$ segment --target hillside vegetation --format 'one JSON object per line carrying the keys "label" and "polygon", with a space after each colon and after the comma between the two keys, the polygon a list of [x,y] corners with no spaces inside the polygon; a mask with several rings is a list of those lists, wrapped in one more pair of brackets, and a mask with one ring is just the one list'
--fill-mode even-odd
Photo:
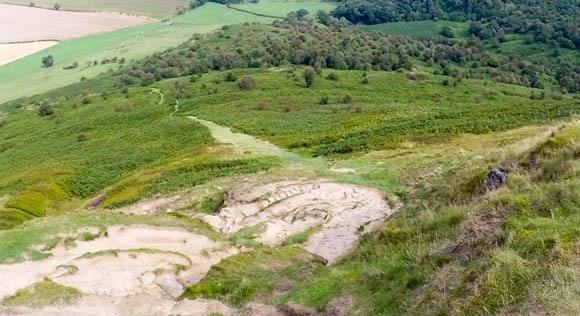
{"label": "hillside vegetation", "polygon": [[[335,315],[578,315],[580,198],[580,110],[578,49],[561,43],[572,36],[527,42],[533,27],[516,31],[513,26],[536,18],[540,8],[555,29],[571,24],[577,12],[566,0],[556,4],[527,1],[527,7],[511,2],[390,1],[345,1],[330,15],[314,10],[331,8],[332,3],[262,0],[257,4],[192,2],[190,11],[166,21],[62,43],[41,53],[0,68],[0,274],[0,312],[93,314],[121,314],[129,309],[135,314],[266,315]],[[506,41],[472,34],[477,23],[490,27],[502,20]],[[485,185],[491,169],[504,170],[507,180],[494,190]],[[352,27],[343,17],[355,13],[376,18],[369,25]],[[52,53],[55,67],[39,68],[40,55]],[[319,248],[341,251],[331,261]],[[380,210],[378,220],[367,213],[362,206]],[[385,20],[376,12],[398,13]],[[77,60],[78,68],[61,69]],[[515,14],[511,20],[502,9]],[[344,245],[332,243],[344,237]]]}

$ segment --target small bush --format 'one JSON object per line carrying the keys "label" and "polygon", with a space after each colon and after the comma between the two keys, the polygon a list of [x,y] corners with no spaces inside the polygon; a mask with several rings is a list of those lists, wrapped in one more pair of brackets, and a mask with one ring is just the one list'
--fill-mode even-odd
{"label": "small bush", "polygon": [[304,78],[306,85],[306,87],[311,87],[314,83],[316,77],[316,73],[314,69],[311,67],[309,67],[305,70],[304,74]]}
{"label": "small bush", "polygon": [[320,99],[319,104],[324,105],[325,105],[329,104],[329,98],[328,96],[324,96]]}
{"label": "small bush", "polygon": [[268,109],[268,103],[261,101],[263,102],[258,102],[255,107],[255,111],[256,110],[260,111]]}
{"label": "small bush", "polygon": [[343,97],[342,102],[342,103],[347,104],[352,104],[354,101],[351,95],[347,95]]}
{"label": "small bush", "polygon": [[228,72],[225,77],[225,81],[228,82],[235,82],[237,79],[236,75],[232,72]]}
{"label": "small bush", "polygon": [[88,137],[84,134],[80,134],[78,135],[77,136],[77,142],[84,142],[88,140]]}
{"label": "small bush", "polygon": [[363,84],[367,84],[370,83],[370,79],[368,77],[364,77],[362,81]]}
{"label": "small bush", "polygon": [[81,101],[83,104],[87,104],[91,103],[91,99],[90,96],[86,96],[82,97]]}
{"label": "small bush", "polygon": [[251,90],[255,89],[257,84],[255,79],[253,77],[249,76],[245,76],[238,81],[238,86],[240,90],[248,91]]}
{"label": "small bush", "polygon": [[51,105],[48,102],[44,101],[40,106],[38,112],[40,116],[48,116],[53,114],[54,112]]}
{"label": "small bush", "polygon": [[325,78],[332,81],[339,81],[339,77],[335,72],[332,72]]}

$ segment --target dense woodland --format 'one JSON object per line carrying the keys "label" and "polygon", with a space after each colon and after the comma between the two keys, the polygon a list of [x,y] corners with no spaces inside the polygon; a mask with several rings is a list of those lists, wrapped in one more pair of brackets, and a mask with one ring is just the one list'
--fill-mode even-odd
{"label": "dense woodland", "polygon": [[454,0],[377,0],[373,1],[363,0],[346,0],[331,13],[337,18],[344,18],[353,23],[376,24],[388,22],[407,21],[432,20],[471,21],[470,34],[482,39],[496,38],[501,41],[505,39],[506,34],[529,34],[531,41],[551,44],[556,47],[560,47],[572,49],[580,49],[580,8],[578,0],[549,1],[535,0],[516,1],[512,0],[502,1],[498,0],[484,1],[468,0],[464,1]]}
{"label": "dense woodland", "polygon": [[324,68],[360,70],[372,70],[395,71],[401,69],[411,70],[417,66],[428,67],[433,73],[451,76],[459,81],[466,78],[488,78],[500,82],[542,89],[551,86],[560,86],[562,92],[580,92],[580,66],[567,58],[557,57],[545,62],[523,60],[517,56],[502,55],[487,50],[480,38],[474,37],[467,41],[459,41],[451,39],[421,39],[402,36],[389,36],[382,33],[367,33],[348,28],[330,28],[317,25],[310,20],[294,13],[289,20],[275,22],[273,26],[255,25],[244,25],[233,28],[226,27],[210,36],[203,38],[199,37],[178,47],[133,63],[118,70],[116,74],[124,84],[140,84],[146,86],[163,79],[206,73],[213,70],[222,70],[246,68],[275,67],[289,65],[309,65],[318,70]]}

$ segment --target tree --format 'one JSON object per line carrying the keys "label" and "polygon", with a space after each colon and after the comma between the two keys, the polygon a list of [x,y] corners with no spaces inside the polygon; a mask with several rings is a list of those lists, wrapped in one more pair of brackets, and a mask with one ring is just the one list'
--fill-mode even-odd
{"label": "tree", "polygon": [[304,73],[304,77],[306,85],[306,87],[311,87],[314,83],[316,75],[316,74],[315,70],[311,67],[308,67],[305,71]]}
{"label": "tree", "polygon": [[240,90],[244,90],[248,91],[249,90],[253,90],[256,86],[256,81],[253,77],[249,76],[245,76],[238,81],[238,86]]}
{"label": "tree", "polygon": [[52,67],[54,62],[52,55],[50,55],[42,57],[42,63],[45,68]]}
{"label": "tree", "polygon": [[59,10],[61,7],[59,3],[55,3],[54,5],[54,9],[57,10]]}
{"label": "tree", "polygon": [[297,16],[299,20],[301,20],[308,15],[309,15],[309,11],[305,9],[300,9],[296,12],[297,14]]}
{"label": "tree", "polygon": [[48,116],[53,114],[54,112],[51,105],[46,101],[43,101],[39,108],[38,113],[41,116]]}
{"label": "tree", "polygon": [[441,30],[440,34],[445,37],[448,38],[452,38],[454,37],[454,33],[452,29],[448,26],[444,26]]}

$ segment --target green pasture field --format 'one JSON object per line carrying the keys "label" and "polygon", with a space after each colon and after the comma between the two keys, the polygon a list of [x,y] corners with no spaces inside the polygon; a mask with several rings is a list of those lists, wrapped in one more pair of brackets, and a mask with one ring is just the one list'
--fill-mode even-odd
{"label": "green pasture field", "polygon": [[450,27],[454,32],[456,38],[467,38],[468,34],[467,31],[469,27],[469,22],[432,21],[394,22],[378,24],[376,25],[354,26],[357,28],[368,32],[380,31],[390,35],[400,35],[425,38],[444,38],[440,33],[442,28],[446,26]]}
{"label": "green pasture field", "polygon": [[[116,58],[125,58],[126,61],[135,60],[180,44],[190,39],[195,34],[207,33],[219,28],[224,25],[251,22],[270,23],[272,19],[257,16],[237,11],[218,4],[208,3],[203,6],[176,17],[167,22],[156,22],[107,33],[95,35],[63,42],[47,49],[0,67],[0,103],[26,96],[30,96],[75,83],[83,78],[91,78],[112,68],[118,67],[118,63],[101,64],[102,60]],[[41,58],[50,54],[54,59],[54,66],[50,68],[41,68]],[[77,61],[80,67],[70,70],[61,69]],[[96,60],[98,65],[93,65]]]}
{"label": "green pasture field", "polygon": [[37,7],[53,9],[56,2],[61,5],[60,10],[75,11],[107,11],[128,13],[130,14],[147,16],[160,19],[169,18],[173,16],[179,6],[189,6],[188,0],[125,0],[127,1],[111,0],[83,1],[75,0],[61,0],[57,1],[51,0],[36,0],[32,1],[20,0],[1,0],[0,3],[21,5],[28,6],[32,3]]}
{"label": "green pasture field", "polygon": [[320,10],[329,12],[336,7],[336,3],[332,2],[315,0],[261,0],[256,4],[249,3],[243,4],[235,4],[230,7],[237,8],[258,14],[281,17],[281,18],[285,17],[288,13],[302,9],[308,10],[310,14],[315,14]]}

